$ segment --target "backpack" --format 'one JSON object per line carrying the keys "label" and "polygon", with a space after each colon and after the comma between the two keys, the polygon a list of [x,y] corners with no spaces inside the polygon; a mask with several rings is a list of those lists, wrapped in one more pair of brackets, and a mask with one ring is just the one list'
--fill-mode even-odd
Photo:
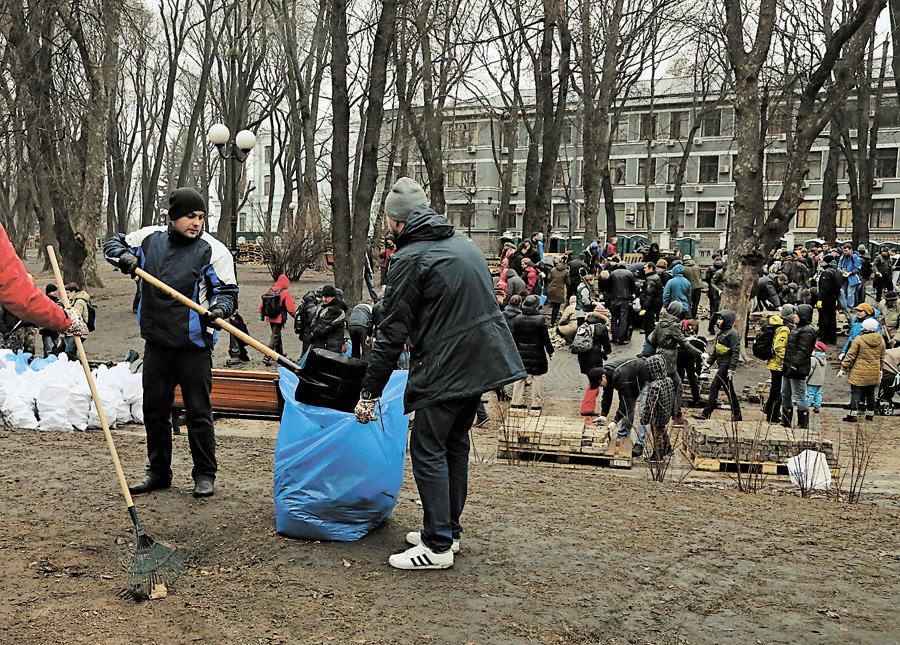
{"label": "backpack", "polygon": [[867,257],[860,256],[861,263],[861,267],[859,271],[859,275],[863,280],[867,280],[871,277],[872,273],[872,264],[871,260]]}
{"label": "backpack", "polygon": [[774,336],[778,327],[767,322],[762,327],[760,331],[756,336],[753,343],[752,352],[755,357],[762,360],[768,360],[774,357],[773,346]]}
{"label": "backpack", "polygon": [[79,298],[75,300],[80,300],[84,302],[86,306],[87,312],[87,317],[84,322],[86,323],[87,328],[89,332],[94,332],[96,329],[96,310],[94,306],[87,300],[83,298]]}
{"label": "backpack", "polygon": [[282,304],[280,296],[281,292],[285,289],[281,289],[275,292],[267,291],[262,297],[262,313],[265,317],[274,318],[281,316],[282,312]]}
{"label": "backpack", "polygon": [[576,354],[586,353],[592,349],[594,344],[594,323],[583,323],[578,328],[570,348],[571,353]]}

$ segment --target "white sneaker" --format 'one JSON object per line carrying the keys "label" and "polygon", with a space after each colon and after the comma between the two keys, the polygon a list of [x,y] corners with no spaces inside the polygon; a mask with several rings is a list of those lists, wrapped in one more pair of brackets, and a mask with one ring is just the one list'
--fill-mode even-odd
{"label": "white sneaker", "polygon": [[[421,533],[418,531],[415,531],[407,533],[406,538],[406,542],[412,545],[416,545],[416,546],[421,544]],[[451,547],[451,552],[455,554],[460,551],[460,539],[453,539]]]}
{"label": "white sneaker", "polygon": [[445,569],[453,566],[453,554],[451,550],[443,553],[436,553],[424,545],[420,544],[401,553],[390,556],[389,563],[394,568],[409,570],[430,569]]}

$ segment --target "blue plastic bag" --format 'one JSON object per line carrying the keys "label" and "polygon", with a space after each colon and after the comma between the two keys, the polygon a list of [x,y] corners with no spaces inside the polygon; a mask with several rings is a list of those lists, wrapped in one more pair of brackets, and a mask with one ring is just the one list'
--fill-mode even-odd
{"label": "blue plastic bag", "polygon": [[280,386],[285,405],[275,450],[274,487],[276,526],[278,532],[291,537],[312,540],[352,541],[363,537],[391,514],[403,481],[409,416],[403,413],[403,398],[408,372],[395,370],[383,393],[378,421],[367,424],[358,424],[353,414],[298,403],[295,399],[296,375],[283,368],[279,368]]}

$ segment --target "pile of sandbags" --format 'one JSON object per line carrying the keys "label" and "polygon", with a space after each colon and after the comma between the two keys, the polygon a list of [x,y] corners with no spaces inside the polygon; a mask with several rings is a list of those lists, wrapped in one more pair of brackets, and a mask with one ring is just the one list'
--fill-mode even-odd
{"label": "pile of sandbags", "polygon": [[[81,363],[68,361],[66,354],[48,359],[36,359],[28,364],[29,355],[0,349],[0,416],[4,425],[20,428],[59,431],[85,430],[89,427],[100,427],[99,419]],[[141,373],[131,374],[130,363],[122,362],[110,368],[101,366],[92,372],[109,427],[132,422],[143,423]]]}

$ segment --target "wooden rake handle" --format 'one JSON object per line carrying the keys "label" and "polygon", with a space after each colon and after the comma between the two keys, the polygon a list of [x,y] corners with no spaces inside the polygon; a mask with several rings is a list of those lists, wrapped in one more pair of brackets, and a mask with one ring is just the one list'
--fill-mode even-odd
{"label": "wooden rake handle", "polygon": [[[295,372],[299,371],[299,366],[262,343],[220,318],[215,318],[214,323],[224,330],[228,332],[247,344],[253,347],[268,357],[276,361],[281,365]],[[142,269],[138,268],[133,273],[140,278],[202,315],[206,315],[210,312],[200,305],[173,288],[148,273]]]}
{"label": "wooden rake handle", "polygon": [[[132,509],[134,505],[108,424],[83,346],[81,336],[74,335],[74,339],[79,357],[98,413],[99,418],[115,468],[118,479],[128,508]],[[52,266],[56,281],[63,304],[67,308],[71,307],[64,284],[53,246],[47,246],[47,253]]]}

